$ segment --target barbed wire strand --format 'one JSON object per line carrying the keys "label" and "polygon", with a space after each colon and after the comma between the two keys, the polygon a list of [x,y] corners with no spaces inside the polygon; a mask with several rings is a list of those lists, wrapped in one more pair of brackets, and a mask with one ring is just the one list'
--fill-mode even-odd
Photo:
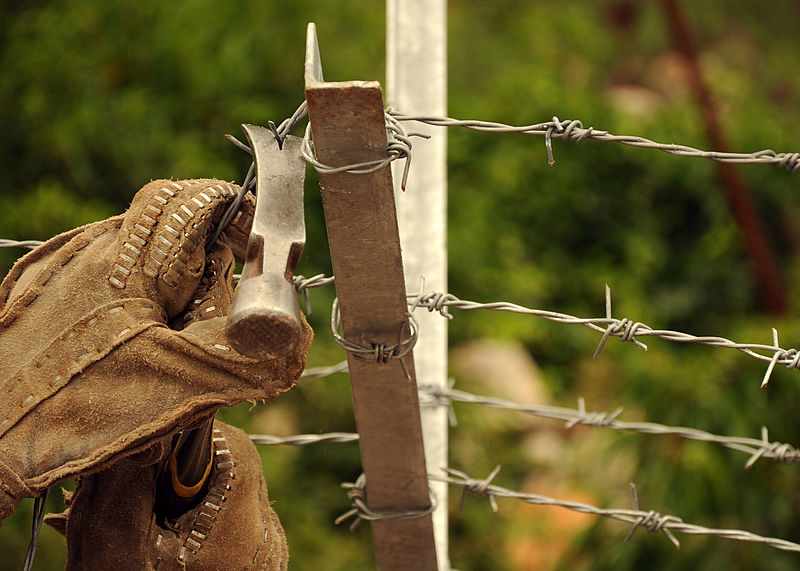
{"label": "barbed wire strand", "polygon": [[[536,505],[555,506],[583,513],[605,517],[629,523],[633,526],[624,541],[629,541],[638,527],[643,527],[652,533],[663,532],[678,549],[680,544],[673,531],[693,535],[706,535],[736,541],[761,543],[780,550],[800,552],[800,545],[783,539],[761,536],[744,530],[711,528],[685,522],[677,516],[663,515],[658,512],[640,510],[636,487],[631,483],[634,510],[599,508],[585,503],[558,499],[539,494],[522,493],[497,486],[491,483],[501,469],[498,464],[486,479],[475,479],[460,471],[450,468],[443,468],[447,476],[428,475],[431,481],[444,482],[462,489],[461,503],[462,507],[467,492],[487,497],[491,508],[496,513],[499,509],[495,498],[501,497],[510,498]],[[351,517],[355,518],[351,526],[353,530],[362,520],[403,519],[426,516],[435,506],[423,510],[393,513],[372,512],[366,505],[364,498],[365,481],[361,478],[355,483],[345,483],[341,486],[347,489],[353,508],[338,518],[335,523],[340,523]],[[358,435],[354,433],[329,433],[316,435],[300,435],[282,438],[262,435],[250,435],[251,439],[258,444],[276,445],[283,444],[302,446],[311,444],[332,442],[339,443],[358,441]]]}
{"label": "barbed wire strand", "polygon": [[694,428],[677,426],[669,426],[652,422],[630,422],[618,420],[618,416],[624,411],[620,406],[612,412],[587,411],[583,397],[578,398],[578,409],[574,409],[545,405],[524,405],[500,398],[476,395],[463,391],[452,389],[452,382],[450,387],[443,389],[427,385],[420,386],[421,406],[449,406],[453,402],[476,404],[494,408],[521,412],[533,416],[566,422],[567,428],[580,425],[653,435],[669,435],[687,439],[717,444],[750,455],[744,467],[749,470],[760,458],[770,459],[788,464],[800,461],[800,450],[789,444],[778,442],[770,442],[767,427],[761,426],[761,439],[718,435]]}
{"label": "barbed wire strand", "polygon": [[[705,526],[687,523],[677,516],[660,514],[660,512],[638,510],[638,497],[634,496],[634,509],[617,509],[599,508],[586,503],[557,499],[542,495],[525,493],[511,490],[492,484],[490,479],[473,479],[463,472],[445,467],[446,476],[428,475],[432,481],[444,482],[480,496],[510,498],[536,505],[557,506],[578,512],[610,518],[632,524],[632,528],[625,541],[630,539],[637,528],[642,527],[653,533],[663,532],[677,548],[681,545],[671,532],[678,532],[691,535],[707,535],[736,541],[761,543],[780,550],[796,552],[800,552],[800,544],[777,538],[761,536],[744,530],[710,528]],[[494,477],[500,468],[495,468],[490,478]]]}
{"label": "barbed wire strand", "polygon": [[[447,406],[451,413],[451,425],[457,425],[451,404],[455,402],[480,405],[492,408],[514,411],[537,417],[566,422],[567,429],[578,425],[651,435],[672,436],[715,444],[749,455],[744,468],[749,469],[761,458],[789,464],[800,461],[800,449],[790,444],[770,440],[767,426],[761,426],[761,438],[720,435],[689,427],[673,426],[644,421],[624,421],[617,419],[624,409],[620,407],[611,412],[586,410],[584,398],[578,397],[578,409],[545,405],[526,405],[495,397],[477,395],[452,388],[452,380],[450,387],[444,390],[430,385],[420,385],[419,390],[421,406]],[[268,445],[303,445],[327,442],[350,442],[358,438],[356,433],[332,433],[313,435],[308,434],[283,437],[260,435],[250,435],[258,443]],[[347,371],[347,361],[332,366],[309,369],[303,374],[302,378],[321,377]]]}
{"label": "barbed wire strand", "polygon": [[[603,334],[592,357],[598,358],[609,337],[619,338],[623,342],[632,343],[646,351],[649,347],[638,338],[649,336],[673,342],[735,349],[753,358],[768,362],[768,367],[761,381],[761,388],[765,387],[769,381],[776,365],[780,364],[789,369],[800,369],[800,351],[795,348],[785,349],[780,347],[777,330],[772,328],[772,345],[760,343],[741,343],[719,336],[702,336],[666,329],[654,329],[645,323],[633,321],[627,318],[614,318],[612,313],[611,288],[605,285],[605,317],[584,318],[560,312],[531,308],[505,301],[484,303],[460,299],[453,294],[437,292],[407,294],[408,302],[412,312],[418,308],[440,313],[444,317],[452,320],[454,316],[447,310],[453,308],[465,311],[485,310],[530,315],[558,323],[583,325]],[[335,278],[319,274],[310,278],[295,276],[295,288],[306,296],[307,309],[309,309],[308,289],[325,286],[335,282]]]}
{"label": "barbed wire strand", "polygon": [[[409,294],[408,299],[412,312],[419,307],[432,312],[437,312],[447,319],[454,319],[448,309],[453,308],[465,311],[486,310],[536,316],[558,323],[583,325],[603,334],[592,357],[597,358],[609,337],[617,337],[620,341],[633,343],[644,350],[649,348],[638,337],[653,337],[677,343],[694,344],[735,349],[753,358],[767,362],[768,366],[761,381],[761,388],[767,386],[776,365],[780,364],[789,369],[800,369],[800,351],[796,348],[785,349],[779,346],[777,329],[771,328],[773,344],[737,342],[721,336],[702,336],[666,329],[654,329],[645,323],[633,321],[627,318],[614,318],[611,309],[611,288],[605,285],[606,316],[585,318],[550,310],[536,309],[505,301],[484,303],[460,299],[453,294],[438,292]],[[305,296],[307,314],[311,309],[308,289],[330,285],[335,281],[335,277],[318,274],[309,278],[299,275],[293,278],[294,288]],[[36,241],[0,240],[0,247],[35,247]]]}
{"label": "barbed wire strand", "polygon": [[332,433],[314,434],[301,434],[284,437],[256,434],[249,435],[250,440],[256,444],[272,446],[280,445],[297,446],[304,446],[322,443],[351,443],[359,440],[359,433],[331,432]]}
{"label": "barbed wire strand", "polygon": [[[767,386],[776,365],[780,364],[789,369],[800,369],[800,351],[795,348],[784,349],[780,346],[777,329],[771,328],[773,344],[737,342],[721,336],[702,336],[666,329],[654,329],[648,325],[625,318],[614,318],[612,313],[611,288],[605,285],[605,316],[585,318],[554,311],[530,308],[515,303],[502,301],[485,303],[461,299],[452,294],[437,292],[408,294],[409,305],[412,312],[419,307],[437,313],[448,319],[455,317],[447,310],[451,308],[467,311],[485,310],[530,315],[558,323],[583,325],[603,334],[592,357],[598,357],[609,337],[619,338],[623,342],[631,342],[646,351],[648,346],[636,338],[648,336],[679,343],[699,344],[708,346],[735,349],[753,358],[768,362],[768,367],[761,381],[761,388]],[[336,277],[319,274],[308,279],[301,275],[294,277],[295,289],[306,296],[307,309],[310,313],[308,289],[326,286],[334,283]]]}
{"label": "barbed wire strand", "polygon": [[770,148],[750,153],[738,153],[707,151],[685,145],[659,143],[641,136],[623,135],[615,135],[603,130],[584,128],[580,120],[560,120],[554,116],[551,121],[521,126],[517,126],[496,122],[476,120],[462,120],[445,117],[406,115],[390,109],[389,114],[399,121],[416,121],[436,126],[449,127],[460,127],[476,131],[491,133],[515,133],[532,136],[541,136],[545,138],[546,150],[549,164],[554,164],[551,142],[554,138],[578,143],[586,139],[607,142],[613,142],[633,147],[654,149],[670,154],[687,157],[704,158],[720,162],[743,164],[764,164],[786,169],[792,172],[800,171],[800,153],[777,153]]}
{"label": "barbed wire strand", "polygon": [[[448,476],[429,475],[429,480],[443,482],[462,488],[461,507],[467,492],[487,498],[493,511],[498,512],[497,497],[506,497],[537,505],[556,506],[587,514],[607,517],[632,524],[632,528],[624,540],[630,540],[638,527],[643,527],[652,533],[663,532],[678,549],[680,544],[673,531],[693,535],[708,535],[730,540],[761,543],[780,550],[800,552],[800,544],[776,538],[760,536],[744,530],[710,528],[700,525],[685,523],[681,518],[671,515],[663,515],[658,512],[640,510],[636,487],[631,483],[634,510],[600,508],[584,503],[557,499],[539,494],[525,494],[490,484],[500,471],[498,464],[486,479],[473,479],[463,472],[450,468],[443,468]],[[435,506],[416,511],[383,513],[370,510],[366,505],[364,497],[365,482],[362,477],[354,483],[345,483],[341,485],[346,489],[353,508],[337,518],[334,523],[338,524],[352,517],[351,529],[355,529],[363,520],[402,519],[421,517],[430,513]],[[255,444],[303,446],[320,443],[345,443],[358,441],[358,433],[328,433],[278,437],[262,435],[249,435]],[[719,437],[691,429],[678,428],[683,432],[668,432],[682,437],[693,438],[714,442],[740,449],[735,441],[752,440]],[[620,429],[607,419],[619,413],[586,413],[582,405],[579,413],[586,417],[575,421],[584,424],[594,415],[595,420],[589,425]],[[651,423],[620,423],[629,426],[637,424],[644,426],[646,433],[656,434],[649,429],[656,428],[675,429]],[[749,466],[760,457],[768,457],[769,451],[760,454],[756,452],[748,462]],[[571,413],[576,411],[554,407],[536,407]],[[602,424],[596,424],[602,415],[605,419]],[[765,428],[762,436],[768,446]]]}
{"label": "barbed wire strand", "polygon": [[305,369],[301,375],[301,378],[324,378],[335,374],[348,372],[348,365],[347,361],[343,361],[334,365],[328,366]]}
{"label": "barbed wire strand", "polygon": [[759,343],[742,343],[718,336],[698,336],[673,330],[655,329],[641,322],[635,322],[627,318],[619,319],[611,315],[611,289],[606,285],[606,317],[583,318],[563,313],[538,309],[533,309],[509,302],[498,302],[484,303],[462,300],[451,294],[437,292],[425,294],[409,294],[409,303],[412,309],[421,308],[437,312],[449,319],[454,318],[447,309],[454,308],[466,311],[485,310],[509,312],[540,317],[557,323],[580,324],[603,334],[594,354],[596,359],[609,337],[616,337],[625,342],[633,343],[646,351],[648,346],[637,338],[648,336],[679,343],[688,343],[727,348],[738,350],[751,357],[770,363],[761,382],[762,387],[766,386],[776,365],[780,364],[792,369],[800,369],[800,351],[794,348],[790,349],[782,349],[777,342],[777,331],[773,329],[773,345]]}
{"label": "barbed wire strand", "polygon": [[44,241],[34,240],[26,240],[20,241],[8,239],[0,239],[0,248],[17,248],[34,249],[39,246],[45,243]]}

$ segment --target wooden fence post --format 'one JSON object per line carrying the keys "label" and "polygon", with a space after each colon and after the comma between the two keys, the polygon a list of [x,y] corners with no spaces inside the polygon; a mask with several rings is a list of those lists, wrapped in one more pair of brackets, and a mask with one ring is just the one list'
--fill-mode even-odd
{"label": "wooden fence post", "polygon": [[[379,519],[371,523],[377,564],[381,570],[437,570],[437,562],[431,514],[431,499],[425,463],[419,407],[412,352],[400,358],[369,360],[362,355],[347,351],[363,469],[366,476],[369,509],[380,514],[429,512],[409,519]],[[391,172],[389,165],[370,173],[320,173],[320,182],[344,337],[349,343],[368,348],[394,345],[411,337]],[[305,77],[309,117],[317,159],[326,165],[338,167],[387,157],[387,139],[382,92],[379,82],[323,82],[314,23],[308,26]]]}

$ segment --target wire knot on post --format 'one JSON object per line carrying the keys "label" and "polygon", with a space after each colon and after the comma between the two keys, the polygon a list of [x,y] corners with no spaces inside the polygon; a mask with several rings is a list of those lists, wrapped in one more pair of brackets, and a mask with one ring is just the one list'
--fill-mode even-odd
{"label": "wire knot on post", "polygon": [[301,148],[301,152],[306,161],[314,167],[319,173],[331,174],[345,172],[356,174],[364,174],[377,171],[387,166],[392,162],[399,159],[405,159],[406,161],[401,181],[401,188],[405,191],[410,167],[412,146],[410,137],[416,136],[429,139],[428,135],[417,133],[408,134],[399,121],[392,116],[387,109],[385,116],[387,139],[387,146],[386,157],[380,159],[336,167],[324,164],[316,157],[310,123],[307,125]]}
{"label": "wire knot on post", "polygon": [[363,520],[371,521],[393,519],[415,519],[427,516],[433,512],[437,506],[436,502],[432,500],[428,507],[422,509],[405,511],[391,512],[380,512],[371,510],[366,503],[366,476],[362,473],[357,479],[355,483],[342,483],[341,487],[348,490],[347,495],[353,507],[335,520],[335,524],[337,525],[350,518],[354,518],[349,527],[351,531],[356,529]]}
{"label": "wire knot on post", "polygon": [[339,331],[341,327],[341,314],[339,309],[338,298],[335,298],[332,305],[331,316],[331,329],[334,339],[340,347],[353,354],[355,358],[363,362],[387,363],[392,359],[399,359],[407,380],[412,381],[410,373],[405,363],[404,357],[412,351],[418,339],[418,326],[416,320],[412,314],[408,314],[409,319],[407,323],[410,331],[407,337],[403,338],[403,333],[406,326],[406,321],[402,324],[398,333],[398,339],[396,343],[391,344],[379,342],[366,338],[369,346],[360,345],[346,339]]}

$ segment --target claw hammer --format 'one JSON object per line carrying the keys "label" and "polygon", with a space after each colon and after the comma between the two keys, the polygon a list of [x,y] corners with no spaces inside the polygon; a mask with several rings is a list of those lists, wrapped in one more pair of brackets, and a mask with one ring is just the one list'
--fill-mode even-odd
{"label": "claw hammer", "polygon": [[295,269],[305,244],[305,232],[303,198],[305,163],[300,150],[302,139],[290,136],[279,140],[268,128],[246,124],[243,127],[251,147],[256,171],[256,206],[242,276],[236,289],[225,332],[228,340],[235,350],[247,356],[260,359],[283,357],[292,351],[300,341],[302,329],[297,294],[292,281]]}
{"label": "claw hammer", "polygon": [[[238,352],[254,358],[263,359],[287,356],[299,343],[302,331],[297,295],[291,279],[305,243],[303,200],[305,165],[300,149],[302,139],[287,137],[279,141],[270,130],[260,126],[242,125],[250,143],[256,167],[256,207],[242,276],[236,290],[225,332],[229,342]],[[195,505],[206,492],[212,461],[212,419],[200,426],[180,433],[174,440],[168,463],[159,477],[154,510],[163,517],[176,518]]]}

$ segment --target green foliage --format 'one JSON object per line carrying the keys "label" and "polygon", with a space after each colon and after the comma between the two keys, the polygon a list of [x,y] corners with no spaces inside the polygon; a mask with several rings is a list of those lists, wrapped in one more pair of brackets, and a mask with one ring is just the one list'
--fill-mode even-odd
{"label": "green foliage", "polygon": [[[382,2],[179,2],[72,0],[64,3],[12,2],[0,6],[0,237],[38,239],[123,211],[136,190],[152,178],[210,176],[239,181],[250,159],[223,140],[244,122],[281,121],[301,102],[305,22],[317,21],[326,79],[382,79],[385,10]],[[779,328],[783,347],[796,346],[800,320],[765,316],[744,246],[711,163],[598,142],[552,143],[556,164],[548,167],[543,139],[449,130],[449,289],[461,298],[483,301],[503,300],[586,316],[604,313],[603,285],[612,286],[615,313],[658,327],[770,343],[770,326]],[[634,3],[638,16],[628,25],[615,16],[625,1],[544,2],[451,0],[449,7],[449,115],[521,124],[545,121],[554,115],[618,133],[707,147],[702,121],[658,3]],[[642,508],[679,515],[686,521],[797,540],[798,467],[761,461],[745,472],[742,453],[664,437],[608,434],[588,429],[563,433],[563,452],[556,463],[531,462],[522,451],[529,428],[496,427],[480,409],[456,404],[460,425],[451,433],[451,464],[478,477],[503,464],[497,483],[516,490],[549,477],[605,506],[629,506],[628,479],[637,482]],[[797,443],[797,371],[776,370],[768,390],[757,388],[766,366],[735,351],[685,346],[648,339],[649,352],[610,340],[599,360],[590,359],[599,336],[582,327],[558,325],[524,316],[458,312],[450,330],[452,344],[487,336],[518,340],[535,356],[555,401],[571,407],[580,394],[595,411],[625,406],[624,418],[695,427],[718,433],[757,437],[765,424],[773,440]],[[737,0],[724,3],[682,2],[698,38],[702,64],[733,150],[800,150],[800,74],[787,72],[786,54],[798,53],[797,6],[787,0],[771,2],[769,11],[751,1]],[[348,508],[339,482],[355,480],[360,470],[357,444],[261,449],[272,498],[289,537],[293,569],[373,569],[368,524],[353,533],[331,521]],[[549,541],[563,551],[553,569],[793,569],[797,558],[762,546],[686,536],[677,552],[665,538],[639,531],[629,543],[621,543],[629,529],[616,522],[597,521],[574,535]],[[532,569],[524,545],[543,545],[545,508],[502,504],[494,515],[484,501],[469,497],[460,513],[455,490],[451,502],[451,560],[461,570]],[[247,404],[222,412],[223,418],[249,431],[322,432],[354,429],[347,377],[308,381],[274,402],[252,408]],[[738,169],[752,193],[788,284],[800,275],[800,210],[795,205],[798,175],[759,165]],[[308,245],[300,268],[305,275],[331,272],[316,178],[309,170],[307,194]],[[0,530],[0,569],[20,568],[27,541],[31,504],[27,503]],[[332,291],[314,291],[312,323],[318,335],[308,365],[324,366],[343,359],[326,330]],[[63,540],[47,529],[36,568],[58,568],[63,562]],[[19,252],[0,251],[0,269],[7,272]],[[797,313],[800,292],[790,287],[791,315]]]}

